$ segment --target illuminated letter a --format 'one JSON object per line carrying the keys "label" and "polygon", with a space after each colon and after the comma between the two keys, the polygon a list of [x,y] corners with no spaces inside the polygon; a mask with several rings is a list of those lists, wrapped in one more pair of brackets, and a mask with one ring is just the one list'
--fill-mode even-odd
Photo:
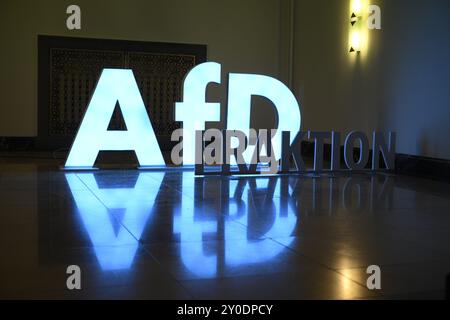
{"label": "illuminated letter a", "polygon": [[[165,165],[156,137],[149,119],[135,79],[132,70],[124,69],[104,69],[96,87],[65,164],[65,168],[91,168],[94,164],[99,151],[104,150],[115,151],[124,150],[135,151],[140,166],[161,166]],[[119,103],[127,131],[122,131],[107,130],[117,102]]]}

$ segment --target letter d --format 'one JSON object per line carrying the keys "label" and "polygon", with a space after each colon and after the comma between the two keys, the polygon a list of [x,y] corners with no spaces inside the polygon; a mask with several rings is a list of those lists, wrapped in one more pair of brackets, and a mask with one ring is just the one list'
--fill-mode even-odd
{"label": "letter d", "polygon": [[[294,95],[283,83],[276,79],[268,76],[249,74],[240,74],[230,73],[229,78],[229,93],[228,112],[227,119],[228,123],[227,130],[239,130],[244,132],[249,136],[251,109],[251,96],[256,95],[264,97],[271,101],[277,113],[277,119],[278,127],[269,129],[277,129],[276,133],[272,138],[272,145],[276,161],[280,160],[281,154],[281,139],[283,130],[291,132],[290,139],[290,143],[292,143],[298,131],[300,131],[301,117],[299,105]],[[254,146],[248,147],[244,154],[244,158],[247,164],[250,163],[253,152]]]}

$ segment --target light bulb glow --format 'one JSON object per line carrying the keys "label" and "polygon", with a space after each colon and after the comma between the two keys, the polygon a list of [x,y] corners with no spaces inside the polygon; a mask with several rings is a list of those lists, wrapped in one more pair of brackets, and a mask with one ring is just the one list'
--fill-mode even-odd
{"label": "light bulb glow", "polygon": [[367,26],[367,22],[369,11],[369,6],[367,0],[350,0],[348,20],[346,22],[349,28],[348,41],[348,48],[350,53],[366,54],[368,49],[369,41],[369,34]]}
{"label": "light bulb glow", "polygon": [[361,14],[363,6],[362,0],[353,0],[352,2],[351,9],[352,7],[352,12],[358,15],[359,14]]}
{"label": "light bulb glow", "polygon": [[351,35],[351,47],[356,51],[360,51],[361,49],[361,37],[360,32],[356,31],[353,31]]}

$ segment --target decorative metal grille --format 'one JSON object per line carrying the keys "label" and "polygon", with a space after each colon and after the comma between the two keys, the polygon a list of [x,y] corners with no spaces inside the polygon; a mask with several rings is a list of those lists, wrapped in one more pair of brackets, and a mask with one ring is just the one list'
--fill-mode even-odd
{"label": "decorative metal grille", "polygon": [[[46,130],[40,131],[40,135],[48,141],[55,141],[59,144],[63,141],[72,141],[79,127],[101,72],[105,68],[129,68],[133,70],[141,94],[161,148],[166,149],[171,145],[170,138],[172,131],[180,127],[180,124],[175,122],[174,105],[176,101],[181,101],[182,86],[184,77],[190,69],[200,62],[196,55],[189,53],[185,54],[181,53],[144,52],[125,47],[117,50],[89,49],[76,48],[72,47],[49,47],[48,76],[48,102],[43,101],[42,106],[46,107],[47,118],[39,125]],[[117,106],[108,129],[113,130],[127,130]]]}
{"label": "decorative metal grille", "polygon": [[103,68],[123,68],[124,64],[124,53],[120,52],[116,52],[85,50],[52,48],[50,59],[50,91],[49,124],[48,128],[50,136],[74,136],[77,131],[101,72]]}
{"label": "decorative metal grille", "polygon": [[180,128],[180,124],[175,122],[174,105],[176,101],[181,101],[181,96],[183,81],[186,74],[195,64],[195,56],[183,55],[175,55],[144,53],[130,52],[127,57],[128,67],[133,70],[142,96],[155,131],[156,135],[170,140],[170,136],[173,130]]}

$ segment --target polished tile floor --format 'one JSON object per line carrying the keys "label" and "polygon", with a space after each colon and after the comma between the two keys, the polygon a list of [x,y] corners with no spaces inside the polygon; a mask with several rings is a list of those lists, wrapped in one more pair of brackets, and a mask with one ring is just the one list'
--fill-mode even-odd
{"label": "polished tile floor", "polygon": [[[450,183],[390,174],[333,174],[247,178],[197,178],[189,171],[159,171],[109,170],[94,172],[63,172],[46,160],[0,161],[0,298],[74,298],[227,299],[351,299],[445,298],[445,277],[450,271]],[[66,267],[77,264],[81,269],[81,290],[68,290],[66,286]],[[369,290],[366,285],[368,265],[378,265],[381,269],[381,290]]]}

